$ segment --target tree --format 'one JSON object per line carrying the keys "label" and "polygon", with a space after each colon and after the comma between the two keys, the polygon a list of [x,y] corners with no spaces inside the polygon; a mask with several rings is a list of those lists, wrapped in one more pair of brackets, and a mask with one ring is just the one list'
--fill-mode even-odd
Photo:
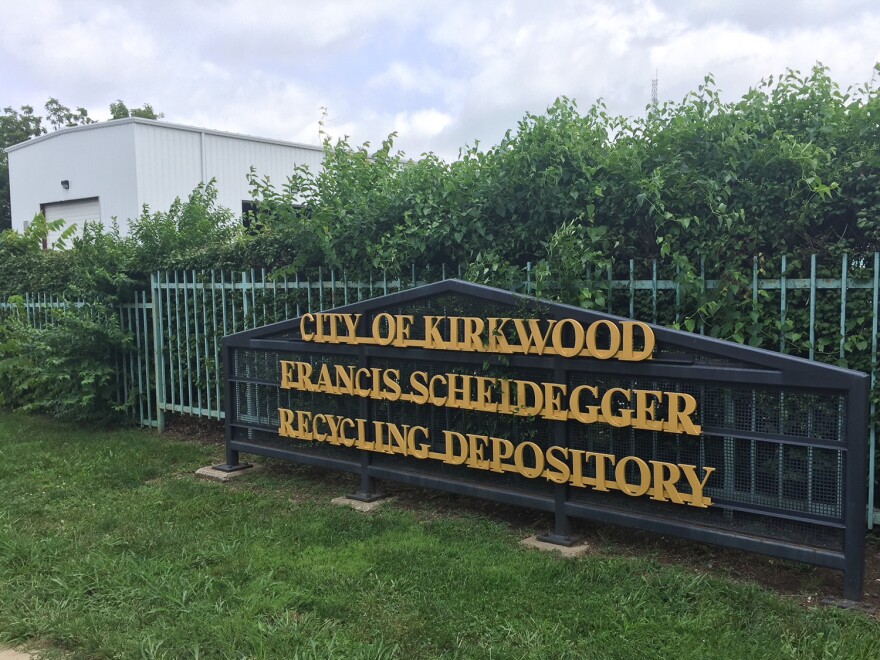
{"label": "tree", "polygon": [[19,112],[11,107],[5,107],[0,118],[0,231],[11,227],[10,191],[8,171],[8,157],[5,151],[6,148],[47,132],[42,125],[42,118],[34,113],[33,106],[21,106]]}
{"label": "tree", "polygon": [[62,128],[95,123],[95,121],[88,116],[88,111],[82,107],[77,107],[75,111],[63,105],[55,98],[50,98],[44,106],[46,110],[47,114],[46,118],[55,131]]}
{"label": "tree", "polygon": [[123,101],[120,99],[110,104],[111,120],[122,119],[130,117],[136,117],[155,120],[165,117],[163,113],[156,113],[151,104],[147,103],[141,108],[135,108],[129,109]]}

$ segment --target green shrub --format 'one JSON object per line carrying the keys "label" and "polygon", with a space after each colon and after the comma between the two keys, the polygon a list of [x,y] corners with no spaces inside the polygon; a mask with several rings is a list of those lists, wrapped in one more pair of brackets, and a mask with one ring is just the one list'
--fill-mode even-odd
{"label": "green shrub", "polygon": [[118,403],[117,363],[131,347],[131,337],[120,329],[118,318],[106,308],[100,305],[56,311],[54,322],[41,328],[33,328],[24,317],[24,310],[20,297],[11,301],[20,305],[18,310],[0,319],[0,406],[32,412],[38,412],[78,421],[108,421],[118,417],[127,405]]}

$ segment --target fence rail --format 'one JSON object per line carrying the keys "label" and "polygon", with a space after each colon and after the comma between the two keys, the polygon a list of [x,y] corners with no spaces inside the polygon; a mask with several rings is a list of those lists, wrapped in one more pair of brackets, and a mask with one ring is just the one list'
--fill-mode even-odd
{"label": "fence rail", "polygon": [[[130,301],[118,305],[119,323],[132,336],[135,349],[119,359],[119,398],[131,405],[132,413],[141,425],[164,429],[166,412],[223,420],[224,412],[220,345],[223,335],[417,286],[451,275],[444,266],[434,279],[418,278],[414,264],[406,276],[381,273],[356,280],[321,270],[308,277],[296,275],[273,278],[264,270],[233,273],[217,271],[154,272],[148,291],[138,291]],[[778,272],[771,275],[754,258],[748,295],[754,309],[779,328],[777,350],[823,361],[856,360],[852,366],[872,373],[871,423],[869,437],[869,502],[874,502],[878,337],[880,308],[880,252],[855,262],[842,254],[831,278],[827,264],[820,270],[815,255],[795,272],[790,272],[786,257],[778,259]],[[658,276],[658,262],[638,263],[632,260],[621,265],[603,281],[585,279],[584,286],[606,289],[606,311],[668,325],[683,322],[682,285],[674,273]],[[28,294],[14,301],[0,303],[0,315],[19,310],[33,327],[41,328],[53,323],[60,312],[73,307],[89,309],[89,303],[43,294]],[[512,281],[508,288],[529,294],[545,294],[530,264],[519,280]],[[705,264],[700,264],[700,287],[708,292],[727,284],[726,280],[707,278]],[[786,323],[807,333],[797,346],[785,333]],[[701,334],[711,330],[701,319],[692,329]],[[879,510],[869,517],[869,527],[880,520]],[[637,271],[647,269],[650,277],[636,277]]]}

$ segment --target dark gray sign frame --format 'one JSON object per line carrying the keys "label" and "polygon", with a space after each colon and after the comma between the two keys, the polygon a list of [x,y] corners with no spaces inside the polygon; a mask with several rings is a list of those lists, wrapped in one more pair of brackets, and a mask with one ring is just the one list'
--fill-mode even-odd
{"label": "dark gray sign frame", "polygon": [[[236,409],[236,387],[280,386],[279,380],[235,374],[236,351],[306,354],[355,360],[363,368],[377,361],[411,359],[478,367],[501,362],[512,368],[548,370],[556,382],[565,382],[571,370],[596,369],[595,360],[584,368],[583,361],[552,356],[522,355],[497,356],[486,354],[373,346],[315,343],[299,339],[300,317],[224,337],[222,350],[225,381],[226,463],[217,467],[231,472],[248,466],[240,461],[240,453],[268,456],[361,475],[361,491],[352,496],[369,501],[377,496],[375,480],[388,480],[555,513],[555,528],[547,540],[562,543],[570,541],[569,524],[571,517],[610,523],[839,570],[844,572],[843,590],[845,599],[856,601],[862,597],[864,570],[869,376],[862,373],[653,325],[657,346],[653,359],[640,362],[602,362],[602,372],[622,377],[670,378],[737,387],[781,388],[792,391],[815,387],[840,400],[841,436],[834,440],[792,436],[777,433],[718,430],[717,434],[745,441],[771,442],[838,453],[840,467],[837,486],[842,497],[838,515],[776,509],[766,506],[718,501],[715,506],[746,516],[765,516],[775,522],[840,532],[840,547],[827,548],[781,535],[777,538],[703,524],[691,516],[679,520],[570,497],[570,486],[556,484],[550,493],[531,493],[453,476],[421,473],[416,465],[378,465],[369,452],[350,448],[350,457],[330,456],[308,451],[292,440],[288,446],[255,438],[273,431],[271,424],[242,420]],[[547,319],[572,319],[587,324],[600,320],[626,321],[620,317],[542,300],[457,280],[448,280],[340,307],[325,312],[375,314],[409,305],[424,305],[441,296],[460,295],[478,304],[501,305],[518,310],[529,309]],[[566,422],[552,422],[554,442],[566,443]],[[370,418],[374,401],[359,399],[360,415]],[[711,427],[703,426],[703,437],[717,433]],[[712,359],[695,360],[695,354]]]}

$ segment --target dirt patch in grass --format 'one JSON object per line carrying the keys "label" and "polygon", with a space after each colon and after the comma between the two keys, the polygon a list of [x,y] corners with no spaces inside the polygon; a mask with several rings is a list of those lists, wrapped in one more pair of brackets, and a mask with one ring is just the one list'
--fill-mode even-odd
{"label": "dirt patch in grass", "polygon": [[166,420],[166,428],[163,434],[164,437],[210,445],[222,445],[224,441],[224,422],[220,420],[182,415],[167,415]]}

